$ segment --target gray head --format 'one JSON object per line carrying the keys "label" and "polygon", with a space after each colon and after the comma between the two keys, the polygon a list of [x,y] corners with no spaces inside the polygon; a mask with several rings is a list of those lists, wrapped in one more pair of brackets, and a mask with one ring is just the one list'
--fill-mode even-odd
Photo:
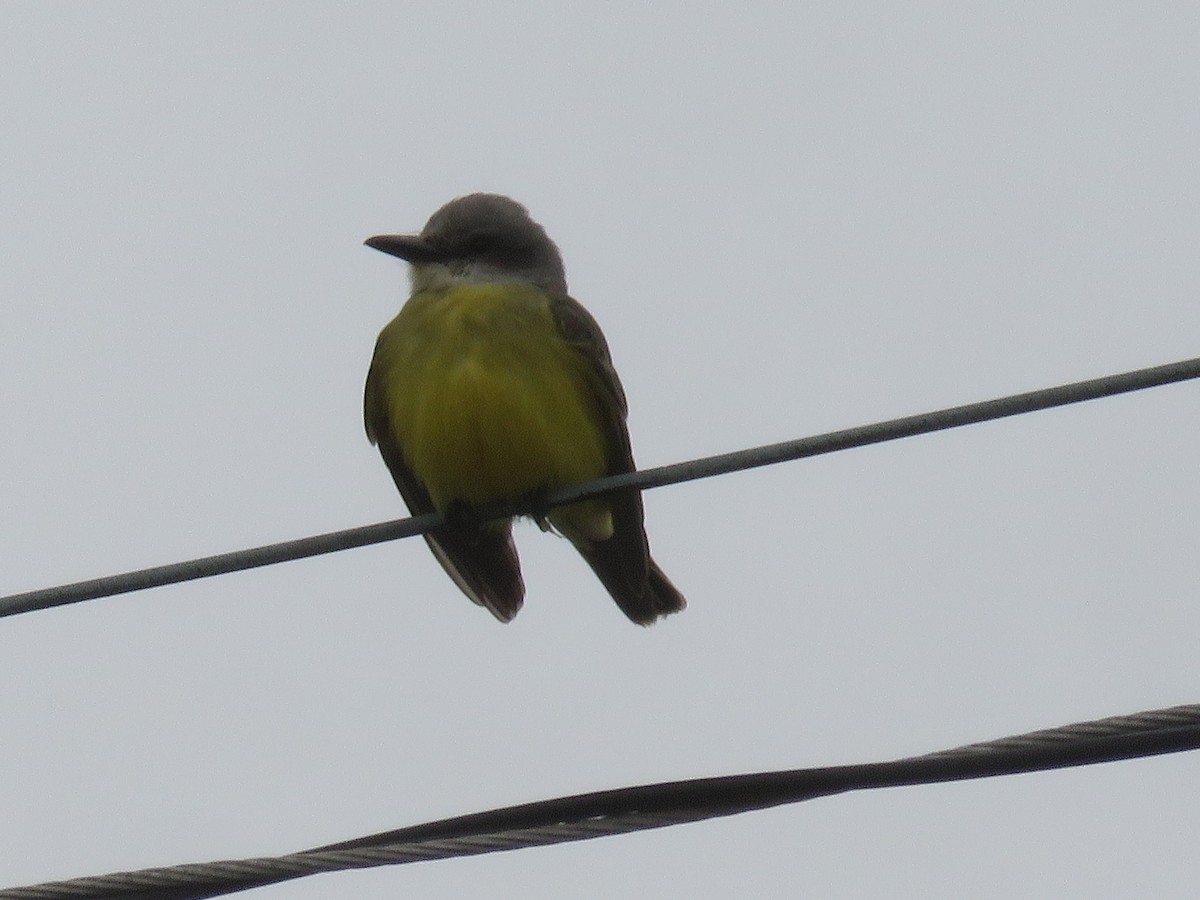
{"label": "gray head", "polygon": [[411,262],[414,289],[418,290],[458,282],[529,281],[548,291],[566,294],[565,272],[559,251],[541,226],[532,220],[524,206],[503,195],[476,193],[452,200],[432,215],[418,235],[381,235],[368,238],[365,245]]}

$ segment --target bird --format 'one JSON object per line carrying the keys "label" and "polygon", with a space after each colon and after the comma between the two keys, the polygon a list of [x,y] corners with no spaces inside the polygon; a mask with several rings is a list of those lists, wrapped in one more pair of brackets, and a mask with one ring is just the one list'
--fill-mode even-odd
{"label": "bird", "polygon": [[[564,265],[557,246],[522,204],[502,194],[474,193],[451,200],[433,214],[418,234],[378,234],[363,243],[410,264],[411,295],[378,336],[363,393],[367,438],[377,447],[411,513],[443,512],[447,523],[424,535],[435,557],[463,593],[502,622],[510,622],[523,606],[525,591],[510,518],[480,523],[471,511],[494,502],[530,500],[565,485],[635,470],[627,422],[628,404],[602,331],[592,315],[568,294]],[[559,533],[574,546],[627,617],[641,626],[685,608],[685,598],[652,559],[644,525],[641,492],[628,488],[532,516],[542,530]]]}

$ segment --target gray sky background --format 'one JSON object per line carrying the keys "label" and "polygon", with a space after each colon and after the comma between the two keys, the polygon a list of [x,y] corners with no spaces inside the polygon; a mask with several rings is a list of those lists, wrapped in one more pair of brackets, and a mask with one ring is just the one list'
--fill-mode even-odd
{"label": "gray sky background", "polygon": [[[1193,4],[392,3],[5,4],[0,32],[0,298],[1,592],[8,593],[398,517],[405,510],[361,425],[361,388],[375,337],[407,291],[403,265],[360,245],[369,234],[418,228],[443,201],[479,189],[520,198],[562,247],[572,291],[603,323],[629,395],[636,458],[653,465],[1200,355],[1200,13]],[[1198,386],[1192,383],[652,492],[645,498],[654,555],[691,600],[687,612],[644,631],[628,623],[565,542],[520,528],[529,599],[517,621],[504,627],[462,597],[416,540],[3,620],[0,635],[0,885],[296,849],[493,806],[647,781],[892,758],[1090,718],[1198,701]],[[1194,754],[975,783],[837,797],[732,819],[556,848],[307,879],[247,894],[264,898],[953,897],[1192,897],[1200,870],[1200,758]]]}

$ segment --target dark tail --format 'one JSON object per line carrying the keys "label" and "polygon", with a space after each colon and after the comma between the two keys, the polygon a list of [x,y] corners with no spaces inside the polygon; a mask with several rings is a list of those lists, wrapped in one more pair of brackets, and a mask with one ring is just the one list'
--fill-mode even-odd
{"label": "dark tail", "polygon": [[485,607],[501,622],[509,622],[517,615],[523,603],[524,587],[516,551],[512,540],[510,522],[499,527],[491,526],[468,530],[450,527],[425,535],[426,539],[435,556],[459,588],[474,602]]}
{"label": "dark tail", "polygon": [[652,624],[659,618],[683,610],[687,601],[649,556],[643,531],[639,548],[631,553],[627,542],[622,542],[618,535],[604,541],[576,542],[575,546],[621,609],[631,621],[644,626]]}

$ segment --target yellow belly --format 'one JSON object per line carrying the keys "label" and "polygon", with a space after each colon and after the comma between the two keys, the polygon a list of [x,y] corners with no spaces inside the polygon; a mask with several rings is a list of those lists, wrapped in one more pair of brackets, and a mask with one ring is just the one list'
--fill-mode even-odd
{"label": "yellow belly", "polygon": [[491,284],[416,294],[381,334],[376,357],[392,435],[413,473],[425,486],[436,508],[443,509],[455,500],[475,504],[518,497],[602,475],[606,469],[605,438],[587,376],[587,361],[557,334],[545,294],[524,284]]}

